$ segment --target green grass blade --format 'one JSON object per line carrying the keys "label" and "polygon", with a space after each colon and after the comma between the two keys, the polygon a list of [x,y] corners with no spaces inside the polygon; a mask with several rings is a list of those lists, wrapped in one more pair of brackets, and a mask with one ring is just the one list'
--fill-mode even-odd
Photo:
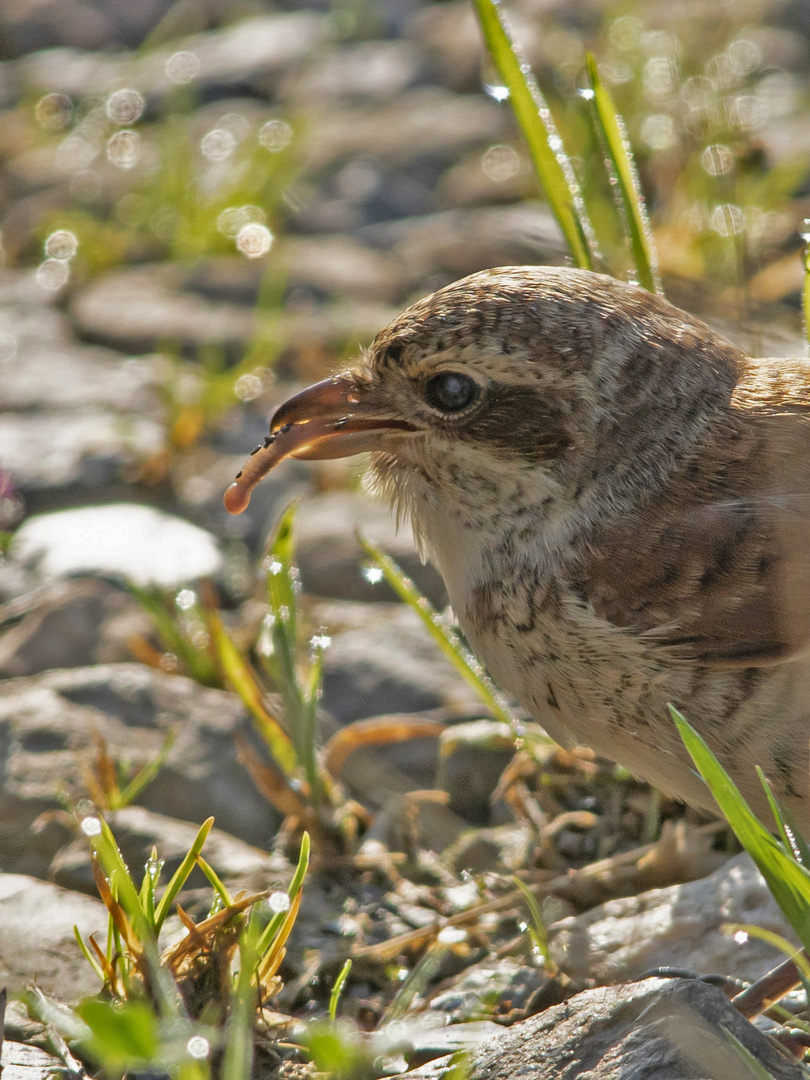
{"label": "green grass blade", "polygon": [[757,766],[757,774],[768,799],[770,807],[776,821],[786,850],[790,851],[795,860],[810,870],[810,849],[799,831],[794,818],[787,808],[780,807],[776,800],[770,785],[761,768]]}
{"label": "green grass blade", "polygon": [[588,74],[591,86],[594,123],[601,141],[608,155],[611,171],[616,182],[614,188],[619,197],[622,216],[626,224],[627,237],[638,283],[653,293],[662,293],[657,270],[657,261],[652,234],[633,156],[624,125],[607,90],[602,82],[593,56],[588,52],[586,59]]}
{"label": "green grass blade", "polygon": [[[298,863],[287,891],[291,904],[300,891],[309,866],[311,847],[311,840],[308,832],[304,832],[302,836]],[[264,929],[259,938],[256,948],[257,956],[261,959],[271,946],[277,934],[288,915],[289,909],[277,913]]]}
{"label": "green grass blade", "polygon": [[156,758],[141,768],[118,795],[116,809],[120,809],[126,807],[132,803],[144,789],[157,775],[162,768],[176,740],[177,732],[173,727],[167,734]]}
{"label": "green grass blade", "polygon": [[222,903],[223,907],[229,907],[233,902],[229,892],[224,884],[211,866],[207,862],[202,855],[197,855],[197,864],[208,879]]}
{"label": "green grass blade", "polygon": [[755,817],[731,779],[698,734],[671,704],[669,709],[687,749],[724,815],[743,846],[757,865],[774,897],[805,948],[810,947],[810,873],[792,858],[775,838]]}
{"label": "green grass blade", "polygon": [[476,692],[495,718],[510,725],[516,731],[517,723],[495,686],[487,676],[478,662],[455,633],[443,624],[438,613],[424,596],[420,594],[412,582],[395,562],[370,540],[359,534],[358,539],[366,553],[380,567],[386,580],[402,600],[415,611],[433,639],[450,662]]}
{"label": "green grass blade", "polygon": [[248,711],[254,719],[277,765],[288,779],[296,773],[297,757],[292,740],[264,706],[264,692],[247,660],[230,637],[218,615],[210,610],[207,614],[207,626],[226,683],[240,698]]}
{"label": "green grass blade", "polygon": [[499,4],[494,0],[473,0],[487,46],[497,69],[510,95],[510,103],[528,145],[533,162],[550,208],[559,224],[577,266],[587,269],[593,269],[597,254],[594,236],[574,173],[544,98],[528,66],[521,57],[506,25]]}
{"label": "green grass blade", "polygon": [[773,1074],[753,1055],[734,1034],[724,1027],[724,1034],[746,1068],[751,1080],[774,1080]]}
{"label": "green grass blade", "polygon": [[78,928],[75,924],[73,928],[75,938],[85,958],[103,985],[106,983],[106,978],[104,973],[96,958],[86,944],[82,938]]}
{"label": "green grass blade", "polygon": [[541,956],[547,973],[552,976],[557,973],[557,965],[551,957],[547,930],[536,898],[526,884],[516,877],[511,879],[522,893],[531,918],[531,925],[528,930],[533,942]]}
{"label": "green grass blade", "polygon": [[159,933],[173,903],[195,866],[199,855],[214,823],[214,817],[209,817],[200,827],[194,841],[177,870],[167,885],[155,912],[155,932]]}
{"label": "green grass blade", "polygon": [[336,1018],[339,1001],[344,986],[352,967],[352,959],[347,959],[341,969],[335,981],[330,995],[329,1008],[329,1013],[330,1019],[334,1022]]}

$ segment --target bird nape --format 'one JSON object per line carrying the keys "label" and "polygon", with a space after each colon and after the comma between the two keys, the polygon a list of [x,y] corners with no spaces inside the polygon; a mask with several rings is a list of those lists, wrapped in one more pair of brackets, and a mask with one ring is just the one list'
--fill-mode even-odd
{"label": "bird nape", "polygon": [[441,571],[458,624],[493,676],[558,742],[585,744],[674,796],[713,811],[712,797],[694,771],[667,712],[667,701],[675,704],[702,735],[757,811],[767,810],[754,766],[761,765],[780,799],[809,827],[810,681],[803,658],[810,645],[810,547],[807,543],[810,478],[810,369],[804,360],[750,359],[707,325],[638,287],[586,271],[532,266],[486,270],[450,285],[410,306],[381,332],[355,365],[293,397],[275,411],[266,443],[256,449],[224,498],[230,512],[242,512],[260,478],[285,458],[336,458],[369,451],[372,483],[412,524],[419,546]]}

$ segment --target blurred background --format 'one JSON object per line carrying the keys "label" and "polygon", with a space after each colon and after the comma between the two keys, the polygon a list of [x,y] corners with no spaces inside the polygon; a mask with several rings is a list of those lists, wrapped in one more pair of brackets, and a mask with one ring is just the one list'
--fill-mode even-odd
{"label": "blurred background", "polygon": [[[153,503],[195,521],[231,545],[232,595],[245,594],[237,570],[261,542],[279,494],[272,480],[250,516],[228,519],[220,497],[242,457],[263,435],[266,412],[282,395],[275,383],[320,378],[371,338],[402,305],[458,277],[491,265],[564,261],[560,234],[540,200],[536,181],[466,0],[338,0],[313,4],[173,0],[4,0],[0,14],[0,189],[3,276],[0,280],[0,526],[11,533],[26,516],[67,507],[122,500]],[[627,264],[619,225],[605,195],[601,158],[583,117],[584,51],[590,48],[627,124],[651,213],[667,296],[719,324],[755,351],[801,351],[799,305],[810,152],[807,112],[810,15],[801,0],[727,0],[723,3],[517,0],[509,7],[513,29],[551,104],[589,200],[607,266]],[[343,484],[344,466],[316,471],[315,484]],[[13,594],[21,585],[6,576],[0,590]],[[313,473],[299,470],[295,482],[311,484]]]}
{"label": "blurred background", "polygon": [[[442,584],[380,508],[362,494],[356,462],[287,462],[259,486],[245,515],[229,517],[221,495],[267,428],[267,413],[300,385],[323,377],[351,357],[407,303],[467,273],[504,264],[561,263],[567,258],[467,0],[288,0],[1,0],[0,27],[0,665],[1,867],[93,891],[64,853],[70,832],[54,821],[66,792],[105,803],[84,767],[90,753],[109,780],[112,757],[159,764],[138,801],[156,814],[198,822],[213,813],[219,826],[250,844],[268,846],[289,808],[257,793],[230,738],[245,714],[211,652],[219,612],[243,657],[270,669],[273,624],[266,602],[266,536],[291,497],[304,496],[296,523],[302,602],[300,668],[306,671],[310,645],[322,670],[324,735],[363,718],[418,718],[421,727],[373,760],[341,751],[335,772],[365,810],[356,820],[393,851],[443,851],[475,824],[513,830],[446,861],[454,870],[578,865],[656,838],[662,818],[685,812],[586,755],[554,758],[555,792],[524,754],[508,774],[515,743],[505,722],[438,750],[443,724],[490,714],[356,543],[356,525],[395,556],[440,610],[447,604]],[[636,153],[667,295],[757,354],[805,355],[801,299],[810,187],[810,4],[794,0],[508,0],[511,26],[546,95],[587,198],[607,268],[629,274],[630,260],[584,97],[586,50],[592,50]],[[610,886],[615,894],[707,872],[706,853],[667,852],[655,874]],[[162,829],[131,824],[131,865],[142,865]],[[370,891],[367,939],[400,933],[399,923],[377,927],[380,892]],[[182,734],[164,761],[163,738],[173,724]],[[317,677],[303,710],[315,716]]]}

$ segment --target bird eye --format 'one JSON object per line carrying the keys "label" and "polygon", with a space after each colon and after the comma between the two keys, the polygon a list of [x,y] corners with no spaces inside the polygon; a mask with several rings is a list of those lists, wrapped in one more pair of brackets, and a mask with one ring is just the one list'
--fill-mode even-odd
{"label": "bird eye", "polygon": [[430,379],[425,386],[425,397],[429,405],[445,413],[452,413],[461,411],[471,404],[478,395],[478,387],[475,381],[469,376],[455,372],[449,371],[438,374]]}

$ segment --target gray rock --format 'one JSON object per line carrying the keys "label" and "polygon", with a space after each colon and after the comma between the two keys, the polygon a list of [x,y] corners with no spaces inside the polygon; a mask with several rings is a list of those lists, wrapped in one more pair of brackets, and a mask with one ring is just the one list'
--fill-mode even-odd
{"label": "gray rock", "polygon": [[403,41],[374,41],[353,44],[321,51],[315,60],[299,73],[294,75],[281,90],[285,98],[296,105],[316,109],[325,101],[331,102],[348,100],[385,102],[396,98],[415,84],[422,73],[421,53],[412,43]]}
{"label": "gray rock", "polygon": [[748,855],[737,856],[706,878],[610,901],[585,913],[559,921],[549,928],[553,955],[564,971],[576,980],[588,978],[604,982],[635,978],[654,968],[672,966],[708,975],[716,974],[747,980],[756,980],[782,959],[773,947],[753,937],[741,945],[720,930],[724,923],[747,923],[780,934],[794,942],[795,936]]}
{"label": "gray rock", "polygon": [[264,845],[274,836],[280,818],[258,793],[238,759],[233,735],[238,729],[251,736],[241,705],[233,694],[201,687],[188,679],[170,675],[136,664],[118,664],[49,672],[29,678],[6,680],[0,702],[0,773],[5,777],[0,795],[0,867],[44,877],[55,854],[66,842],[65,830],[53,822],[32,833],[36,819],[61,807],[64,795],[74,800],[86,793],[82,770],[95,756],[97,737],[102,737],[112,758],[135,769],[155,760],[170,729],[177,735],[164,767],[139,796],[137,803],[165,816],[198,823],[213,814],[219,827],[249,844]]}
{"label": "gray rock", "polygon": [[124,469],[162,450],[165,444],[165,434],[162,425],[147,417],[125,416],[103,408],[88,407],[65,411],[0,414],[0,458],[11,477],[27,497],[34,498],[44,490],[63,489],[69,484],[83,489],[86,495],[101,488],[116,490]]}
{"label": "gray rock", "polygon": [[28,676],[48,669],[85,666],[94,663],[114,663],[133,659],[129,641],[134,635],[148,635],[152,628],[151,620],[132,596],[119,587],[100,579],[89,578],[72,581],[57,581],[0,608],[0,678]]}
{"label": "gray rock", "polygon": [[37,1047],[5,1039],[0,1054],[0,1065],[5,1080],[48,1080],[52,1077],[63,1073],[64,1065],[61,1059]]}
{"label": "gray rock", "polygon": [[409,526],[397,529],[392,513],[384,503],[360,492],[336,491],[314,496],[302,503],[296,517],[296,556],[304,591],[321,597],[370,602],[390,602],[396,599],[394,592],[384,581],[369,581],[364,573],[370,562],[357,540],[357,530],[389,554],[439,610],[447,605],[446,590],[438,572],[419,558]]}
{"label": "gray rock", "polygon": [[205,344],[220,344],[228,354],[238,355],[262,333],[270,334],[290,351],[322,344],[343,345],[348,341],[368,341],[397,313],[391,308],[374,303],[353,302],[263,316],[246,306],[232,303],[213,303],[203,295],[191,291],[189,270],[173,265],[141,267],[110,272],[77,292],[70,308],[79,332],[90,339],[137,352],[152,350],[162,341],[170,340],[193,350]]}
{"label": "gray rock", "polygon": [[[36,409],[61,410],[104,406],[118,413],[144,413],[154,418],[159,416],[160,408],[156,392],[156,370],[150,359],[125,357],[102,348],[51,341],[46,343],[26,342],[31,333],[18,316],[11,320],[4,318],[7,312],[0,308],[0,335],[13,336],[18,327],[16,356],[4,363],[0,355],[0,399],[3,411]],[[47,326],[53,313],[39,309],[28,313],[31,319],[42,319]]]}
{"label": "gray rock", "polygon": [[[5,985],[12,994],[22,990],[35,981],[47,993],[67,1002],[100,990],[99,980],[80,951],[74,936],[74,924],[85,939],[93,932],[103,947],[108,919],[107,911],[101,902],[23,874],[1,873],[0,878],[0,985]],[[5,1070],[6,1060],[4,1047],[4,1077],[11,1074]]]}
{"label": "gray rock", "polygon": [[[467,1059],[467,1076],[472,1080],[506,1080],[527,1075],[536,1080],[587,1080],[729,1080],[746,1080],[753,1075],[728,1038],[730,1032],[775,1080],[801,1080],[802,1068],[787,1061],[756,1028],[741,1016],[720,989],[696,981],[652,979],[628,985],[588,990],[529,1019],[509,1027],[473,1050]],[[409,1080],[437,1080],[445,1074],[452,1059],[445,1057],[403,1075]]]}
{"label": "gray rock", "polygon": [[[168,882],[188,852],[197,834],[197,826],[152,812],[144,807],[131,805],[106,816],[124,860],[131,869],[137,882],[154,846],[163,862],[162,882]],[[282,856],[268,854],[214,827],[206,839],[203,855],[233,895],[243,889],[251,893],[275,886],[286,888],[292,875],[292,868]],[[93,895],[97,893],[92,870],[89,846],[84,837],[79,837],[57,853],[50,866],[49,876],[59,885]],[[195,868],[189,877],[187,888],[207,890],[210,899],[211,887],[201,869]]]}
{"label": "gray rock", "polygon": [[[312,610],[313,621],[326,627],[331,636],[331,644],[324,654],[324,707],[342,724],[361,718],[386,714],[415,712],[444,707],[460,716],[480,714],[480,706],[473,692],[438,649],[414,612],[400,604],[364,604],[334,601],[318,604]],[[404,754],[413,744],[405,743],[400,749]],[[407,768],[400,759],[398,767]]]}
{"label": "gray rock", "polygon": [[531,998],[548,983],[548,978],[541,969],[522,963],[511,957],[504,957],[497,960],[490,958],[465,970],[450,989],[443,990],[430,998],[429,1009],[446,1014],[450,1023],[457,1023],[478,1019],[483,1016],[504,1016],[515,1010],[526,1009]]}
{"label": "gray rock", "polygon": [[149,507],[132,504],[113,504],[62,511],[30,517],[14,535],[10,559],[28,568],[35,569],[38,577],[43,580],[85,573],[105,574],[130,580],[141,586],[154,585],[169,588],[219,573],[223,565],[216,539],[205,531],[181,519]]}
{"label": "gray rock", "polygon": [[308,57],[323,38],[326,27],[324,17],[312,12],[257,16],[239,21],[222,29],[195,34],[176,40],[169,45],[136,54],[119,53],[115,55],[69,48],[55,48],[33,53],[7,64],[17,88],[61,93],[78,98],[102,96],[123,87],[132,87],[151,99],[159,100],[177,87],[178,80],[171,77],[171,58],[179,53],[192,54],[194,66],[186,69],[196,89],[223,93],[236,87],[271,96],[280,78],[294,65]]}
{"label": "gray rock", "polygon": [[312,119],[307,142],[306,163],[310,169],[317,170],[365,155],[393,164],[402,164],[416,157],[429,156],[448,164],[467,149],[502,139],[511,127],[510,117],[493,102],[480,95],[460,96],[434,86],[415,89],[403,94],[384,106],[362,106],[332,109]]}
{"label": "gray rock", "polygon": [[436,288],[465,275],[495,266],[539,264],[557,264],[564,261],[566,254],[559,229],[547,208],[541,204],[526,202],[516,206],[450,210],[417,218],[368,224],[359,230],[360,237],[370,245],[384,251],[401,266],[411,288],[423,293],[430,287]]}

